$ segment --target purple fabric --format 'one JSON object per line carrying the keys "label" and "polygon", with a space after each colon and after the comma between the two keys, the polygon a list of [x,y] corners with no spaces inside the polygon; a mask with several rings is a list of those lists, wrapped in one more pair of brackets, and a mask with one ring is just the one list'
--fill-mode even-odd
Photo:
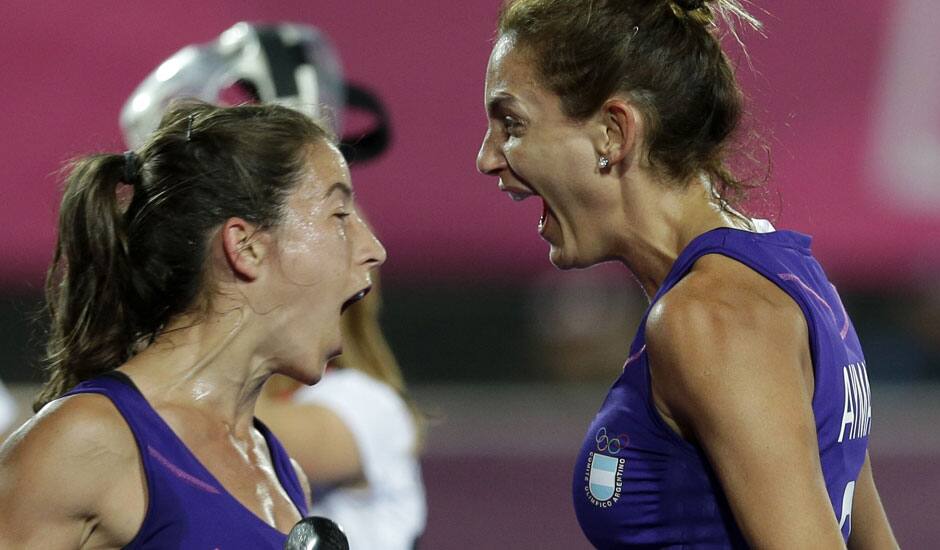
{"label": "purple fabric", "polygon": [[[145,398],[125,375],[115,372],[83,382],[66,394],[95,393],[108,397],[120,412],[132,430],[139,449],[147,481],[148,503],[147,512],[139,533],[125,549],[205,548],[210,549],[282,549],[287,537],[257,517],[234,498],[198,460],[147,402]],[[286,452],[266,426],[256,420],[255,425],[267,442],[278,479],[302,516],[308,515],[302,487]]]}
{"label": "purple fabric", "polygon": [[[588,538],[597,548],[654,547],[738,548],[746,546],[720,485],[701,448],[682,439],[666,425],[652,403],[648,359],[645,350],[645,315],[632,345],[629,359],[587,432],[574,470],[573,495],[577,519]],[[720,254],[742,262],[780,287],[797,302],[807,320],[815,379],[813,404],[822,468],[833,511],[847,541],[851,528],[851,506],[854,482],[863,463],[868,443],[870,396],[865,363],[855,330],[845,313],[837,293],[810,251],[810,237],[786,231],[761,234],[729,229],[716,229],[694,239],[679,256],[650,306],[684,277],[697,259],[706,254]]]}

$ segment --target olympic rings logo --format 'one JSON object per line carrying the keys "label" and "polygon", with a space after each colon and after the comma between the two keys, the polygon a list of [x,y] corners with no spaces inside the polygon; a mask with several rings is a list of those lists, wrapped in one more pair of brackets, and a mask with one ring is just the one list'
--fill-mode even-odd
{"label": "olympic rings logo", "polygon": [[621,450],[629,445],[629,436],[623,433],[613,437],[607,435],[606,427],[601,427],[597,432],[595,436],[596,447],[598,452],[608,452],[616,456]]}

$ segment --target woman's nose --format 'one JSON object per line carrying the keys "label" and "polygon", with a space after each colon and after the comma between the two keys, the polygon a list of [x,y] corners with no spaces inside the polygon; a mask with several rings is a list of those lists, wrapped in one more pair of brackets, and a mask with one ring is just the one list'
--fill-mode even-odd
{"label": "woman's nose", "polygon": [[493,141],[491,132],[487,130],[476,159],[476,165],[479,172],[488,175],[497,175],[498,171],[504,167],[505,163],[504,158],[498,148]]}
{"label": "woman's nose", "polygon": [[381,266],[387,260],[387,252],[385,248],[369,226],[363,222],[362,223],[365,230],[364,241],[362,248],[362,263],[369,265],[372,268]]}

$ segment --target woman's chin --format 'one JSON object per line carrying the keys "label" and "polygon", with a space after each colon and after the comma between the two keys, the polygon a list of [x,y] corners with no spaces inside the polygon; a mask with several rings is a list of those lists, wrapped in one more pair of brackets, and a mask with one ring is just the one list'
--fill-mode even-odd
{"label": "woman's chin", "polygon": [[554,251],[550,251],[549,257],[550,261],[554,267],[561,270],[565,270],[570,269],[570,266],[564,259],[560,254],[555,254]]}
{"label": "woman's chin", "polygon": [[334,358],[340,354],[342,348],[336,348],[333,352],[326,354],[318,354],[318,357],[311,357],[306,360],[294,362],[291,368],[283,374],[297,381],[306,385],[313,385],[320,381],[328,365]]}
{"label": "woman's chin", "polygon": [[557,246],[552,244],[550,249],[549,258],[552,264],[557,268],[561,270],[582,269],[592,266],[604,260],[583,257],[576,252],[571,246]]}
{"label": "woman's chin", "polygon": [[563,270],[571,269],[577,267],[574,256],[571,251],[562,246],[551,244],[550,247],[549,258],[551,263],[557,268]]}

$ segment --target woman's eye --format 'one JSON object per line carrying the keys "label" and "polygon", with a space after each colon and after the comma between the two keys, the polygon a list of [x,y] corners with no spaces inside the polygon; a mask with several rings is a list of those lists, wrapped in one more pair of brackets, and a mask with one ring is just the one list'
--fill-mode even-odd
{"label": "woman's eye", "polygon": [[348,217],[350,214],[349,212],[341,211],[336,213],[335,212],[335,217],[339,218],[342,220]]}
{"label": "woman's eye", "polygon": [[506,131],[510,134],[518,133],[522,126],[522,125],[518,120],[511,116],[504,116],[503,119],[503,124]]}

